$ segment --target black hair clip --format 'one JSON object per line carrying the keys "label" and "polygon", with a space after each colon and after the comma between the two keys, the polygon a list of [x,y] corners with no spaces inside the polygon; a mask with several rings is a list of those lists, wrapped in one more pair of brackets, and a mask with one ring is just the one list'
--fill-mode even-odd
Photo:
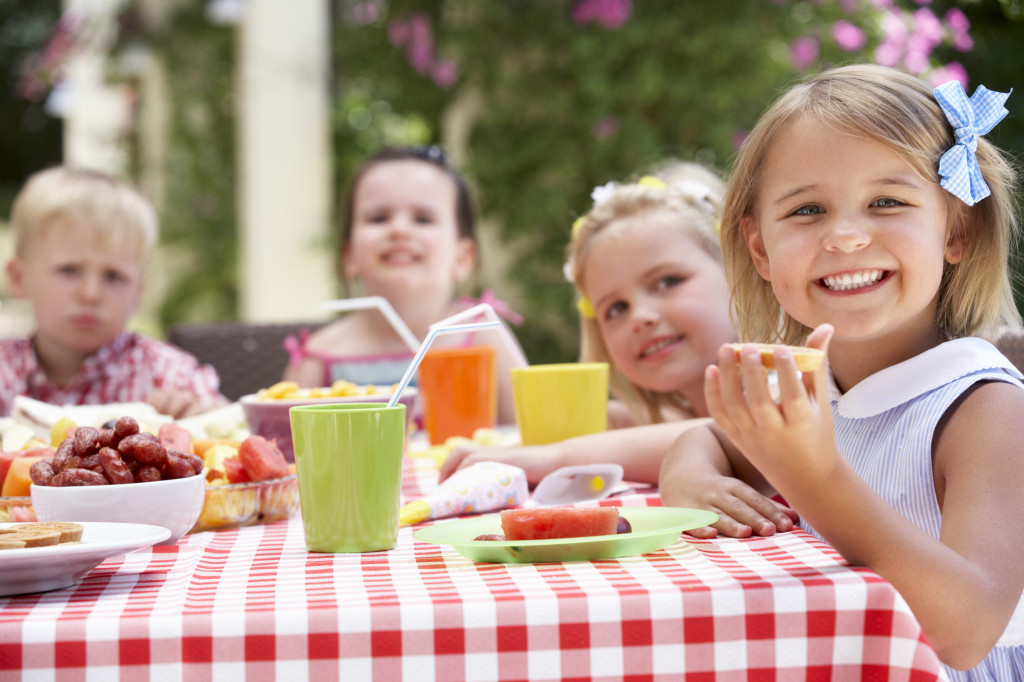
{"label": "black hair clip", "polygon": [[439,145],[430,145],[428,146],[420,146],[414,148],[414,154],[418,157],[440,165],[447,165],[447,157]]}

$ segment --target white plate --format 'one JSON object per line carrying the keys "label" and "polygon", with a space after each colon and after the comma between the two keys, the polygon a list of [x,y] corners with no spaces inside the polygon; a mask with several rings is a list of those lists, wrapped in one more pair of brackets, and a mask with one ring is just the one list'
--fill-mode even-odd
{"label": "white plate", "polygon": [[[20,549],[0,550],[0,596],[41,592],[65,588],[77,584],[86,573],[106,559],[151,546],[168,538],[171,531],[162,527],[139,524],[96,522],[81,522],[84,529],[81,543]],[[18,524],[2,523],[0,529]]]}

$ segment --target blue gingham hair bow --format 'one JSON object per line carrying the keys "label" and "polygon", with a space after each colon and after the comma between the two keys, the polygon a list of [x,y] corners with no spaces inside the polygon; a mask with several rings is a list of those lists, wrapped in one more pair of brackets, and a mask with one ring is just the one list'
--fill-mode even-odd
{"label": "blue gingham hair bow", "polygon": [[947,119],[954,129],[956,143],[941,156],[938,170],[942,187],[970,206],[990,195],[991,191],[984,180],[977,163],[976,154],[978,137],[987,133],[1009,112],[1003,106],[1010,93],[1002,93],[989,90],[980,84],[969,100],[960,82],[953,79],[932,90]]}

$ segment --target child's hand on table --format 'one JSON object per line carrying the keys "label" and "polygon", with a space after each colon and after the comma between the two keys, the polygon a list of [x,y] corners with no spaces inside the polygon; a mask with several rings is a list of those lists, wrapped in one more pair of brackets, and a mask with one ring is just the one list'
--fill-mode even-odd
{"label": "child's hand on table", "polygon": [[162,414],[170,416],[176,419],[197,415],[205,412],[212,408],[200,404],[192,393],[180,390],[156,389],[149,394],[146,401]]}
{"label": "child's hand on table", "polygon": [[706,476],[685,475],[662,480],[661,497],[666,506],[713,510],[719,515],[719,521],[714,525],[691,530],[687,533],[697,538],[708,539],[721,535],[729,537],[743,538],[753,536],[769,536],[791,530],[799,519],[799,515],[792,509],[764,495],[737,478],[709,472]]}

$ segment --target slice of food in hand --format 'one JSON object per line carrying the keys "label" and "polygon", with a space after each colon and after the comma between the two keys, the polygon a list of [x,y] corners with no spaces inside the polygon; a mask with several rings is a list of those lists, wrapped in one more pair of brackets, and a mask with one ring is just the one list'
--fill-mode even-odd
{"label": "slice of food in hand", "polygon": [[500,515],[503,534],[506,540],[515,541],[596,536],[617,534],[619,519],[618,507],[550,507],[506,510],[501,510]]}
{"label": "slice of food in hand", "polygon": [[813,372],[821,366],[825,358],[824,351],[803,346],[784,346],[780,344],[752,343],[733,343],[728,345],[736,351],[738,361],[742,349],[747,346],[754,346],[760,354],[762,365],[768,369],[775,369],[774,354],[775,348],[781,346],[788,348],[794,356],[797,368],[800,372]]}

